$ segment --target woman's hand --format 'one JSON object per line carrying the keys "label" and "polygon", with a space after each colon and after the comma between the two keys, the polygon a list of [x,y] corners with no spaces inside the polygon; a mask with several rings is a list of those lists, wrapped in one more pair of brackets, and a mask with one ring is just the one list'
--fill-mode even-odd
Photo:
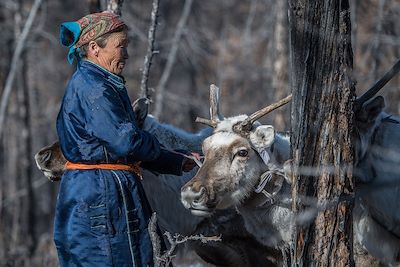
{"label": "woman's hand", "polygon": [[186,157],[183,163],[182,168],[183,172],[188,172],[192,170],[192,169],[198,165],[195,161],[200,162],[201,156],[197,153],[192,152],[189,156]]}

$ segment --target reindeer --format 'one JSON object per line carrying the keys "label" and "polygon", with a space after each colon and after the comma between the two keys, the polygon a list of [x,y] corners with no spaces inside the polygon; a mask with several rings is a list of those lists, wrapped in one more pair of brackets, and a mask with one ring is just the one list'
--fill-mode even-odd
{"label": "reindeer", "polygon": [[[188,250],[195,250],[198,255],[207,262],[222,266],[275,266],[280,259],[280,255],[273,249],[266,248],[256,241],[243,227],[243,218],[232,209],[221,212],[211,217],[203,218],[192,215],[188,210],[184,208],[180,200],[180,188],[193,177],[196,169],[179,177],[171,175],[162,175],[144,170],[142,183],[152,209],[156,211],[159,224],[162,229],[171,233],[179,233],[185,235],[197,234],[210,235],[222,235],[222,241],[203,244],[196,242],[190,242]],[[200,153],[202,141],[213,132],[211,128],[206,128],[197,133],[192,134],[166,124],[162,124],[153,117],[147,114],[147,106],[142,98],[133,104],[134,109],[138,123],[145,130],[155,135],[162,145],[168,149],[184,149]],[[66,161],[62,153],[58,141],[51,145],[43,148],[35,155],[36,164],[46,177],[53,181],[59,181],[65,169],[64,165]],[[187,252],[177,252],[182,254]]]}
{"label": "reindeer", "polygon": [[[192,180],[181,189],[182,202],[194,215],[209,216],[217,209],[236,207],[244,219],[246,229],[256,237],[258,241],[265,245],[283,249],[292,242],[293,220],[294,215],[289,207],[290,199],[290,181],[284,174],[289,171],[290,139],[276,132],[272,126],[259,124],[255,120],[287,101],[290,97],[276,104],[263,109],[249,116],[242,115],[224,119],[218,113],[218,104],[219,94],[215,87],[211,103],[211,120],[200,119],[196,120],[214,127],[214,133],[203,141],[203,149],[205,159],[203,165]],[[357,196],[355,205],[354,222],[355,237],[368,252],[382,261],[391,264],[398,261],[400,248],[399,231],[400,214],[398,209],[400,172],[390,173],[398,165],[392,155],[382,154],[382,148],[399,153],[400,149],[393,136],[399,136],[400,130],[399,119],[383,113],[383,97],[377,97],[369,101],[372,96],[366,97],[362,96],[357,102],[356,125],[356,146],[355,175],[370,192],[357,188]],[[384,195],[378,191],[371,193],[375,186],[391,182],[391,187],[386,187]]]}
{"label": "reindeer", "polygon": [[[283,165],[290,155],[290,145],[288,137],[275,133],[273,126],[261,125],[255,121],[262,115],[290,101],[290,96],[273,107],[268,107],[249,116],[243,115],[223,119],[219,112],[219,89],[214,85],[210,86],[211,120],[207,120],[200,118],[196,120],[214,128],[214,133],[203,141],[203,150],[205,158],[204,163],[192,180],[183,187],[181,195],[183,205],[195,215],[202,216],[209,216],[217,209],[224,209],[235,206],[244,219],[246,229],[256,237],[258,241],[269,247],[278,247],[291,241],[290,224],[291,211],[287,208],[276,204],[274,198],[277,192],[285,192],[289,195],[290,185],[279,175],[271,175],[268,191],[262,187],[261,176],[270,170]],[[261,199],[254,195],[254,191],[259,186],[260,192],[265,191]],[[283,223],[286,227],[277,227],[277,222]],[[264,152],[270,159],[259,157]],[[269,162],[274,162],[274,168]]]}

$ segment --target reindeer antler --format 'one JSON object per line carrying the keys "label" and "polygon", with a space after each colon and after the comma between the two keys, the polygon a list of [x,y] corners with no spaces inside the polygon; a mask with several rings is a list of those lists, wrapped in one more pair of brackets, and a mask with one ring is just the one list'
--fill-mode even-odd
{"label": "reindeer antler", "polygon": [[222,119],[222,117],[219,112],[219,108],[220,90],[218,87],[211,83],[210,88],[210,114],[211,120],[206,119],[198,117],[196,118],[196,122],[202,123],[212,127],[215,128],[220,120]]}
{"label": "reindeer antler", "polygon": [[240,122],[233,126],[233,130],[236,132],[241,133],[246,133],[251,131],[252,126],[255,121],[276,109],[286,104],[291,101],[292,97],[292,94],[289,95],[279,101],[257,111],[252,114],[246,119],[244,121]]}
{"label": "reindeer antler", "polygon": [[356,99],[355,104],[354,111],[359,111],[363,104],[370,99],[392,79],[400,70],[400,60],[398,60],[392,68],[378,81],[366,92],[361,96]]}

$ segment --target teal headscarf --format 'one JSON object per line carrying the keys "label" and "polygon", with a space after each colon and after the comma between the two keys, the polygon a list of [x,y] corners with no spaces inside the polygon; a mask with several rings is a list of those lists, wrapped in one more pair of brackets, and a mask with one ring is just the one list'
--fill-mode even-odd
{"label": "teal headscarf", "polygon": [[60,40],[61,44],[69,48],[68,59],[69,63],[72,64],[75,57],[79,60],[80,47],[101,36],[105,34],[116,30],[122,27],[126,26],[119,16],[109,12],[103,12],[101,13],[96,13],[90,14],[82,18],[75,22],[66,22],[61,24],[60,29]]}

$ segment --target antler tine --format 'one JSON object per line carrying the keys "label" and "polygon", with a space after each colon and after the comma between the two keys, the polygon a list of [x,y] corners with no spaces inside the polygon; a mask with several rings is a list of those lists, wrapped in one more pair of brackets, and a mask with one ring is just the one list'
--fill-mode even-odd
{"label": "antler tine", "polygon": [[211,119],[210,120],[198,117],[196,118],[196,122],[198,122],[212,127],[215,128],[222,117],[219,112],[219,108],[220,90],[218,87],[211,83],[210,88],[210,115]]}
{"label": "antler tine", "polygon": [[392,68],[378,81],[366,92],[361,96],[356,99],[355,106],[355,111],[358,111],[364,103],[370,99],[392,79],[400,70],[400,60],[398,60]]}
{"label": "antler tine", "polygon": [[283,99],[264,108],[255,112],[249,116],[246,120],[244,120],[241,124],[242,131],[250,131],[253,123],[258,119],[267,114],[291,101],[292,97],[292,94],[289,95]]}
{"label": "antler tine", "polygon": [[216,122],[220,121],[221,117],[221,116],[219,112],[220,91],[220,89],[216,86],[213,84],[211,84],[210,87],[210,114],[211,120]]}
{"label": "antler tine", "polygon": [[215,121],[209,120],[204,118],[198,117],[197,117],[195,121],[196,122],[204,124],[214,128],[218,127],[217,126],[217,122]]}

